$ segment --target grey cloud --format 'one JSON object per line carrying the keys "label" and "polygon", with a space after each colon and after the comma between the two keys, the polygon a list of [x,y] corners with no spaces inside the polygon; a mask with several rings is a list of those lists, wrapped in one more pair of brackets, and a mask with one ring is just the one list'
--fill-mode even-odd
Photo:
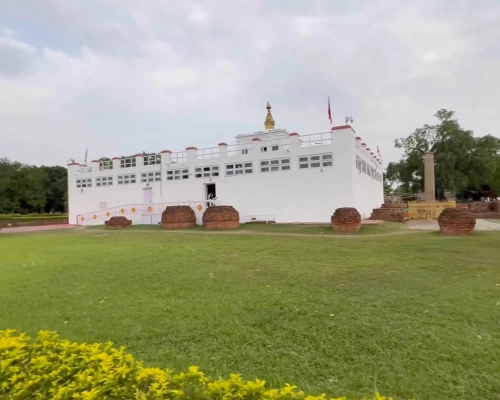
{"label": "grey cloud", "polygon": [[[189,145],[210,146],[219,141],[231,142],[233,135],[261,129],[267,100],[271,101],[278,125],[304,134],[324,131],[327,125],[326,100],[330,95],[335,123],[341,124],[345,115],[354,115],[356,131],[373,147],[379,146],[386,160],[398,158],[398,151],[393,148],[393,140],[432,120],[435,110],[445,107],[453,108],[464,125],[482,134],[493,131],[500,121],[493,109],[500,86],[498,48],[500,5],[496,0],[477,1],[425,0],[413,3],[401,0],[334,2],[330,0],[279,0],[275,1],[215,0],[181,2],[154,0],[140,3],[134,0],[76,1],[48,0],[42,4],[35,0],[9,2],[3,13],[21,24],[9,27],[32,47],[52,49],[38,53],[34,64],[25,60],[8,71],[20,71],[25,64],[26,83],[21,87],[13,80],[0,81],[0,88],[18,88],[14,106],[12,96],[0,94],[0,124],[8,118],[6,155],[23,161],[23,157],[47,163],[53,158],[48,145],[24,146],[17,140],[38,134],[37,125],[51,142],[70,134],[80,147],[90,144],[106,155],[126,154],[136,151],[166,148],[177,151]],[[59,161],[75,155],[75,147],[61,144]],[[18,118],[7,117],[4,105],[18,116],[24,108],[31,111],[22,124]],[[69,58],[61,54],[51,57],[46,56],[58,51],[70,54]],[[55,122],[59,119],[65,121],[59,129]],[[62,44],[56,37],[70,38]],[[36,26],[36,35],[29,29]]]}
{"label": "grey cloud", "polygon": [[0,37],[0,76],[14,77],[18,77],[28,73],[31,71],[34,65],[34,60],[35,50],[27,45],[24,45],[9,38],[4,38]]}

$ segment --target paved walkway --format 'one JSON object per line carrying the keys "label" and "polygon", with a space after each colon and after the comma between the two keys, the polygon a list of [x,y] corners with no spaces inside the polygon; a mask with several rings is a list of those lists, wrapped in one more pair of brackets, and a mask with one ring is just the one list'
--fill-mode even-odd
{"label": "paved walkway", "polygon": [[[439,230],[439,226],[437,221],[407,221],[406,224],[409,230],[426,230],[437,231]],[[500,231],[500,224],[486,220],[482,219],[477,219],[476,222],[475,230],[480,231]]]}
{"label": "paved walkway", "polygon": [[74,228],[78,226],[76,225],[64,224],[61,224],[57,225],[47,225],[33,226],[15,227],[7,228],[3,228],[0,230],[0,234],[5,233],[18,233],[31,232],[51,230],[61,229],[65,229]]}

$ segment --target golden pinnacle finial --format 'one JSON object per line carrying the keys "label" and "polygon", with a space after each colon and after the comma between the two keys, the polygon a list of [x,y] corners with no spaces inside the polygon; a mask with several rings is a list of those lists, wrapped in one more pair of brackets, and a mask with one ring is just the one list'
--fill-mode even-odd
{"label": "golden pinnacle finial", "polygon": [[265,121],[265,129],[268,130],[274,129],[275,125],[275,122],[271,113],[271,106],[269,102],[267,102],[267,106],[266,107],[267,111],[267,115]]}

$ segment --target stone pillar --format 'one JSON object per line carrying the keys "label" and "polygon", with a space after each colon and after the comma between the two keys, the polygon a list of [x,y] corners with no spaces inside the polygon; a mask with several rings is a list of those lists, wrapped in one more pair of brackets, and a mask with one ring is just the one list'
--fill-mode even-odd
{"label": "stone pillar", "polygon": [[434,152],[426,152],[424,156],[424,171],[425,193],[425,202],[435,202],[435,183],[434,160]]}
{"label": "stone pillar", "polygon": [[144,165],[144,155],[140,153],[139,153],[135,155],[136,161],[136,167],[138,168],[142,168]]}
{"label": "stone pillar", "polygon": [[99,164],[100,166],[100,161],[98,160],[92,160],[91,164],[92,172],[98,172],[100,171]]}
{"label": "stone pillar", "polygon": [[298,133],[294,132],[289,134],[289,140],[291,149],[292,148],[296,148],[300,147],[300,138]]}
{"label": "stone pillar", "polygon": [[162,165],[167,166],[171,164],[171,153],[173,153],[169,150],[164,150],[160,152]]}
{"label": "stone pillar", "polygon": [[218,144],[219,150],[219,157],[222,158],[226,158],[227,156],[227,144],[223,142],[222,142]]}
{"label": "stone pillar", "polygon": [[119,157],[114,157],[112,160],[113,164],[113,168],[115,171],[119,171],[121,167],[121,162],[120,164],[121,158]]}
{"label": "stone pillar", "polygon": [[186,161],[187,163],[191,163],[195,161],[197,158],[197,148],[195,147],[187,147],[186,150]]}

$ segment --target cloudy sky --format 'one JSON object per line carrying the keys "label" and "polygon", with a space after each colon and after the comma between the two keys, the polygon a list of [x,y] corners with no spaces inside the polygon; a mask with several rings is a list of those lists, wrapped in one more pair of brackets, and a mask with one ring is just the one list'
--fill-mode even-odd
{"label": "cloudy sky", "polygon": [[356,132],[373,148],[378,145],[386,161],[398,159],[400,153],[392,147],[394,139],[409,134],[417,127],[434,121],[433,114],[440,108],[454,109],[461,124],[479,134],[499,134],[500,52],[500,0],[421,0],[413,2],[398,0],[198,0],[0,0],[0,156],[32,164],[65,164],[70,157],[82,162],[87,147],[90,159],[169,149],[179,151],[188,146],[211,147],[222,141],[234,143],[234,135],[262,130],[267,100],[272,104],[276,127],[307,134],[328,130],[327,97],[331,97],[334,125],[342,125],[345,116],[353,116]]}

